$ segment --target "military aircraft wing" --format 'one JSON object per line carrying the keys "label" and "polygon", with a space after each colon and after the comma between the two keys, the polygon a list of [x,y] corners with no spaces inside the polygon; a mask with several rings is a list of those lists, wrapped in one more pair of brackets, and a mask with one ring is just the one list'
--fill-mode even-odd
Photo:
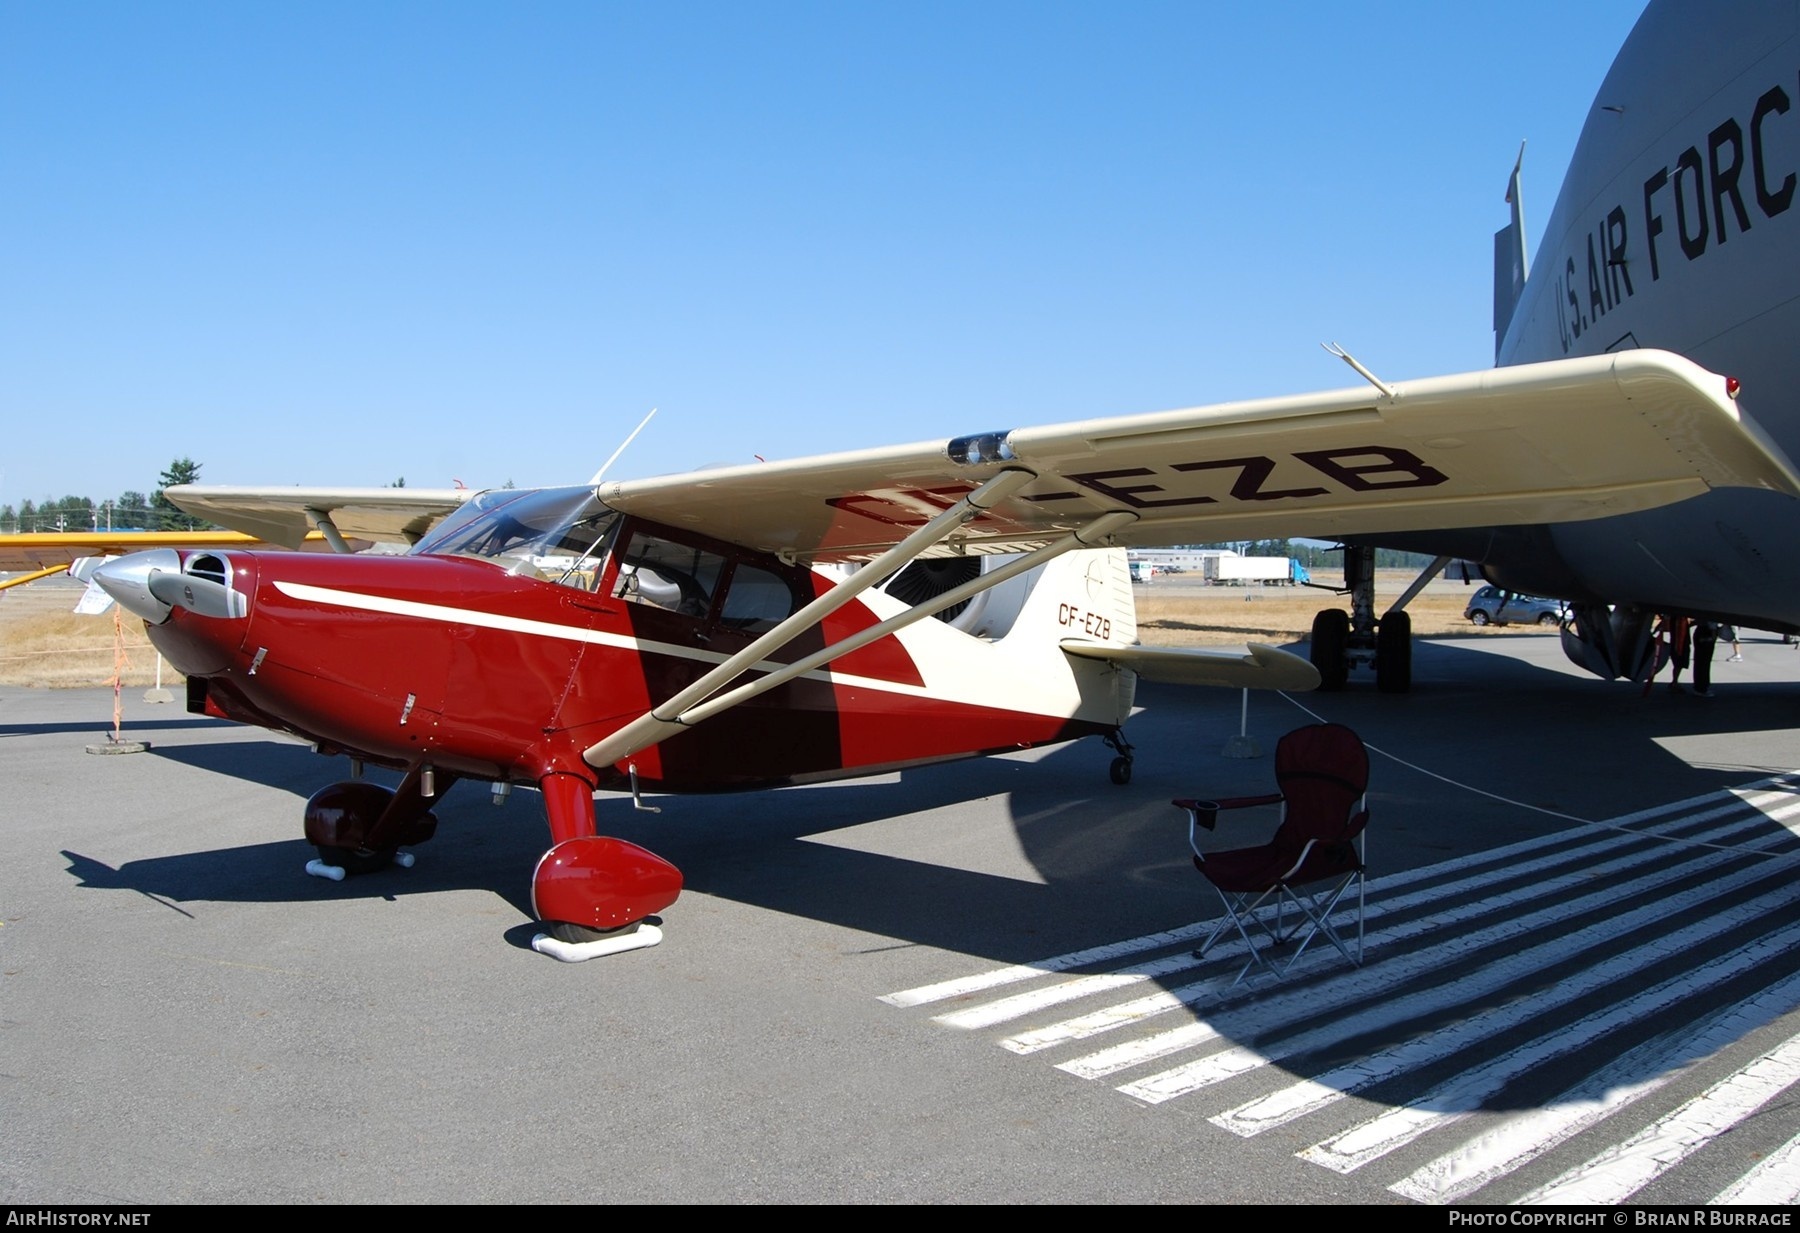
{"label": "military aircraft wing", "polygon": [[164,495],[185,512],[275,544],[295,549],[326,520],[340,537],[381,543],[411,544],[475,493],[469,489],[235,487],[208,485],[188,485],[167,488]]}
{"label": "military aircraft wing", "polygon": [[1668,352],[1638,350],[1385,385],[970,435],[949,440],[603,484],[596,491],[609,507],[762,551],[810,561],[858,560],[880,552],[1002,470],[1024,470],[1036,478],[971,520],[929,555],[1024,551],[1115,510],[1137,515],[1110,540],[1130,547],[1308,535],[1326,538],[1411,530],[1581,520],[1652,508],[1723,486],[1758,487],[1800,496],[1795,466],[1755,425],[1740,417],[1726,379]]}

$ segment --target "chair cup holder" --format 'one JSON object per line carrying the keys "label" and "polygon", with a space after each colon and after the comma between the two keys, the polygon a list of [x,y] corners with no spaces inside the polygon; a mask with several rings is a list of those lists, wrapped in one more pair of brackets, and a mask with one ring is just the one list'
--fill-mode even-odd
{"label": "chair cup holder", "polygon": [[1209,831],[1215,830],[1219,806],[1217,802],[1205,800],[1196,800],[1190,803],[1197,825]]}

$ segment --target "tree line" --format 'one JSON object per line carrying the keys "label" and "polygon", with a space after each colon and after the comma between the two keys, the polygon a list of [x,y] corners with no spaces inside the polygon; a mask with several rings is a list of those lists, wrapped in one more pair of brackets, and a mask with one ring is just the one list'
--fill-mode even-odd
{"label": "tree line", "polygon": [[47,497],[39,503],[26,499],[16,509],[10,504],[0,505],[0,533],[26,533],[201,530],[212,524],[182,512],[166,499],[165,488],[198,482],[202,466],[188,457],[179,457],[160,474],[157,485],[148,496],[133,489],[97,502],[90,497],[69,495],[58,499]]}

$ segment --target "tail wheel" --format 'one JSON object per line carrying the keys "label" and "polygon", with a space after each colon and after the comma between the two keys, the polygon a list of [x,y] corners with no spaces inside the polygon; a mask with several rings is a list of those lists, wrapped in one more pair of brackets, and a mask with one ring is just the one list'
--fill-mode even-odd
{"label": "tail wheel", "polygon": [[1410,614],[1403,612],[1393,612],[1382,618],[1377,628],[1377,644],[1375,665],[1378,692],[1396,694],[1409,692],[1411,683],[1411,656],[1412,646]]}
{"label": "tail wheel", "polygon": [[1313,621],[1310,640],[1310,658],[1321,677],[1319,690],[1331,692],[1343,690],[1347,684],[1349,668],[1347,650],[1350,627],[1349,614],[1341,609],[1327,609],[1317,613]]}

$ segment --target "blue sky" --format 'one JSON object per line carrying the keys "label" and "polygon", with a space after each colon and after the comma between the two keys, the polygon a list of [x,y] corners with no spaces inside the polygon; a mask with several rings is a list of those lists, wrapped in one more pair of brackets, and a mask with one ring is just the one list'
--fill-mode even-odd
{"label": "blue sky", "polygon": [[1594,91],[1642,3],[961,3],[0,3],[0,225],[8,242],[0,292],[0,502],[150,489],[172,457],[194,457],[207,483],[432,486],[584,481],[652,406],[660,413],[612,472],[636,476],[1356,383],[1318,344],[1338,340],[1386,379],[1490,365],[1492,233],[1505,223],[1505,180],[1523,138],[1528,226],[1535,242]]}

